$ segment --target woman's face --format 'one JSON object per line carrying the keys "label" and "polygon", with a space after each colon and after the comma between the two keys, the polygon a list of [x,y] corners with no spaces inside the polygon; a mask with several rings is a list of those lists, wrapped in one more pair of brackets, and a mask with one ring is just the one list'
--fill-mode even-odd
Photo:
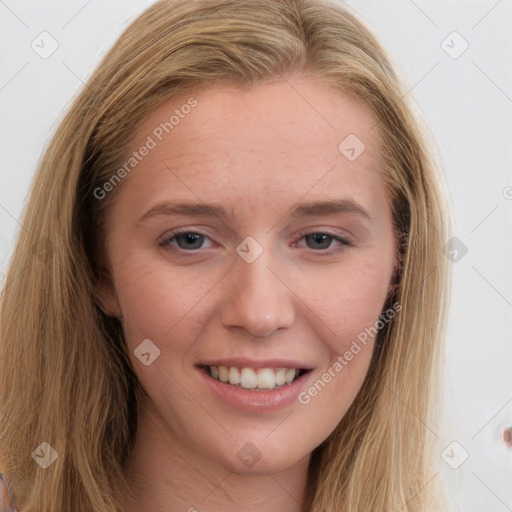
{"label": "woman's face", "polygon": [[141,413],[141,422],[154,422],[169,445],[236,473],[259,474],[289,468],[305,459],[330,434],[351,405],[367,373],[374,342],[373,335],[389,289],[395,260],[391,214],[380,175],[380,140],[369,112],[357,102],[309,77],[273,81],[244,91],[224,86],[195,94],[186,92],[159,106],[139,125],[127,156],[123,181],[108,221],[107,255],[113,284],[104,297],[106,311],[121,315],[132,364],[150,400]]}

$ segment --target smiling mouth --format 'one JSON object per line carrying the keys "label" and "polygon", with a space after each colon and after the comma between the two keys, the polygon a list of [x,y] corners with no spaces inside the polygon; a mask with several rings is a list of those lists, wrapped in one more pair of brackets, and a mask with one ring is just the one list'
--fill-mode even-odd
{"label": "smiling mouth", "polygon": [[263,368],[255,369],[248,367],[237,368],[233,366],[229,367],[225,366],[204,366],[202,367],[206,374],[216,380],[229,385],[249,390],[260,391],[265,391],[282,388],[290,384],[309,371],[311,370],[296,368]]}

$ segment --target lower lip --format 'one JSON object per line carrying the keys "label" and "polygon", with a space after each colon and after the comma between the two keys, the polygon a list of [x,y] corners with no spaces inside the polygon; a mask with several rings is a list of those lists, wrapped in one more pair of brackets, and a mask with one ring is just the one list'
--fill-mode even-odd
{"label": "lower lip", "polygon": [[302,389],[306,387],[306,383],[312,372],[308,371],[296,379],[292,383],[276,389],[264,391],[254,391],[224,383],[208,375],[203,368],[199,368],[199,372],[209,388],[217,396],[226,403],[231,406],[240,410],[251,412],[268,412],[282,409],[297,401],[298,396]]}

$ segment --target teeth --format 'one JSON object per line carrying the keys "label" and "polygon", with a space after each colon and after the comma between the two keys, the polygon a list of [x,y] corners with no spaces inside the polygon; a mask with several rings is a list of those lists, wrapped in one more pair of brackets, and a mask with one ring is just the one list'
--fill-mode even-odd
{"label": "teeth", "polygon": [[296,370],[294,369],[288,369],[285,374],[285,380],[287,384],[291,383],[294,379],[296,375]]}
{"label": "teeth", "polygon": [[259,369],[257,378],[258,380],[258,388],[263,389],[272,389],[276,386],[275,372],[269,368]]}
{"label": "teeth", "polygon": [[229,383],[233,385],[235,385],[239,384],[241,380],[241,376],[240,373],[236,367],[230,367],[229,372]]}
{"label": "teeth", "polygon": [[243,368],[241,372],[240,384],[242,388],[249,389],[255,389],[258,385],[258,379],[256,374],[254,370],[250,368]]}
{"label": "teeth", "polygon": [[283,386],[292,383],[300,371],[294,368],[262,368],[257,370],[245,367],[240,369],[236,367],[216,366],[208,366],[210,375],[218,381],[247,389],[271,390],[278,386]]}
{"label": "teeth", "polygon": [[229,378],[229,371],[227,367],[223,366],[219,366],[218,369],[218,377],[220,381],[225,383],[228,382]]}
{"label": "teeth", "polygon": [[282,368],[278,370],[275,375],[275,384],[278,385],[284,385],[286,381],[286,376],[285,378],[286,373],[286,369]]}

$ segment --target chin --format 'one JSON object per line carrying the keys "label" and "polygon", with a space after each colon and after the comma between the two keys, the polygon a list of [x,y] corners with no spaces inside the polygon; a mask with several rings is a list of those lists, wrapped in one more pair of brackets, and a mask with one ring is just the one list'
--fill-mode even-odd
{"label": "chin", "polygon": [[[276,474],[287,470],[298,464],[303,463],[308,460],[312,450],[300,446],[300,441],[286,440],[277,438],[271,441],[264,437],[269,435],[267,431],[256,440],[252,442],[233,441],[232,445],[227,448],[230,457],[226,457],[226,452],[215,454],[211,454],[213,460],[217,459],[219,465],[223,467],[225,470],[235,474],[247,476],[265,476],[269,474]],[[254,435],[251,439],[255,439]]]}

